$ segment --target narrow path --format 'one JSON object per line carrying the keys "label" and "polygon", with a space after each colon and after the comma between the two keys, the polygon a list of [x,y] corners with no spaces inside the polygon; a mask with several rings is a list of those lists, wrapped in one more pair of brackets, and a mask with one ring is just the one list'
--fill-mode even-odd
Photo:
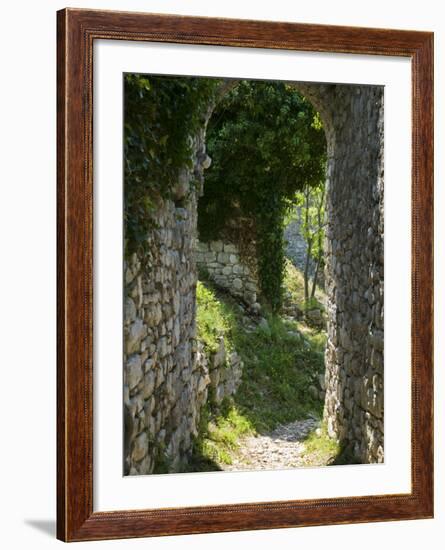
{"label": "narrow path", "polygon": [[232,457],[232,464],[221,465],[224,471],[237,471],[293,468],[304,466],[322,466],[327,464],[326,460],[320,460],[319,456],[313,457],[307,454],[304,441],[310,433],[319,427],[319,422],[311,417],[280,426],[271,432],[258,436],[249,436],[240,441],[240,447]]}

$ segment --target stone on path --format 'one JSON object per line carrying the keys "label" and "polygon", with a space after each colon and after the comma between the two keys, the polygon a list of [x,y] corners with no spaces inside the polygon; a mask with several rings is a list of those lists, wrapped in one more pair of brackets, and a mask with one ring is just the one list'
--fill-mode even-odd
{"label": "stone on path", "polygon": [[[258,436],[250,436],[242,440],[237,454],[230,465],[220,465],[224,471],[258,470],[269,470],[293,468],[309,465],[308,459],[305,455],[305,446],[304,441],[308,435],[319,427],[319,422],[312,417],[305,420],[298,420],[288,424],[280,426],[271,432]],[[324,464],[310,464],[315,466]]]}

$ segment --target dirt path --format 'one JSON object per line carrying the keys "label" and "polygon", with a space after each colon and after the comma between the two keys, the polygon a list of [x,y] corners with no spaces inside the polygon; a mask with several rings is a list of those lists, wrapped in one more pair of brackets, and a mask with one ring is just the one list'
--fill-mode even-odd
{"label": "dirt path", "polygon": [[305,420],[295,421],[289,424],[280,426],[271,432],[260,436],[251,436],[244,439],[240,442],[240,447],[232,458],[232,465],[222,465],[222,469],[226,471],[275,469],[282,469],[306,466],[322,466],[324,461],[320,461],[320,457],[312,457],[306,453],[304,440],[310,433],[319,427],[319,422],[311,417]]}

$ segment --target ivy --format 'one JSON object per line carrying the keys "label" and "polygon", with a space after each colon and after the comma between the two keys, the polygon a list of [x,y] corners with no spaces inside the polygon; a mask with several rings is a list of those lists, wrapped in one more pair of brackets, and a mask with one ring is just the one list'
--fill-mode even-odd
{"label": "ivy", "polygon": [[[316,186],[323,179],[326,150],[325,138],[319,117],[310,104],[289,84],[281,82],[241,81],[219,101],[207,131],[207,147],[213,162],[206,176],[204,197],[199,201],[198,221],[200,237],[204,239],[217,238],[230,231],[238,232],[240,249],[246,248],[255,241],[260,283],[263,295],[274,310],[280,307],[284,260],[283,225],[286,212],[295,202],[295,193],[305,186]],[[170,198],[180,170],[186,167],[192,168],[192,137],[203,127],[208,110],[222,81],[217,79],[126,74],[124,78],[124,219],[126,254],[145,252],[148,236],[155,224],[153,213],[160,201]]]}
{"label": "ivy", "polygon": [[179,170],[185,166],[192,167],[192,145],[191,138],[198,130],[203,123],[203,117],[213,97],[219,81],[215,79],[157,76],[138,74],[125,74],[124,79],[124,211],[125,249],[127,254],[144,251],[149,232],[153,227],[153,213],[159,200],[169,198],[173,186],[177,180]]}
{"label": "ivy", "polygon": [[295,204],[296,192],[307,186],[317,186],[324,178],[326,155],[326,142],[319,115],[308,101],[298,93],[292,85],[282,82],[242,81],[229,92],[217,106],[207,129],[207,148],[213,162],[206,174],[205,193],[199,202],[198,223],[200,238],[204,240],[220,238],[222,234],[238,235],[238,243],[241,249],[255,239],[260,285],[263,296],[274,311],[280,308],[284,265],[283,223],[287,210]]}

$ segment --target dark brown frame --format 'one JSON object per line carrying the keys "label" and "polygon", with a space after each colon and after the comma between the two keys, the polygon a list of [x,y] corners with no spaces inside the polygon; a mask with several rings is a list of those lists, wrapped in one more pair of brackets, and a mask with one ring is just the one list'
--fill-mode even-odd
{"label": "dark brown frame", "polygon": [[[57,537],[65,541],[105,539],[332,524],[425,518],[433,517],[433,69],[433,33],[425,32],[315,25],[69,9],[57,13],[58,122],[57,127],[58,159],[58,292],[57,517]],[[407,494],[304,500],[165,509],[106,512],[93,512],[93,340],[93,243],[92,90],[93,42],[97,39],[147,41],[248,47],[409,57],[412,61],[412,417],[412,492]]]}

